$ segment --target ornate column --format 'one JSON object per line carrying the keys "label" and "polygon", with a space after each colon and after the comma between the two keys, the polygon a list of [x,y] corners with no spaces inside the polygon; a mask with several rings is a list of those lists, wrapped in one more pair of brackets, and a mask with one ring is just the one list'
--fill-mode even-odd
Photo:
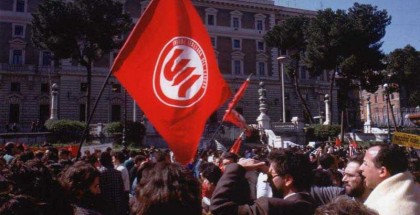
{"label": "ornate column", "polygon": [[51,109],[50,120],[58,120],[58,92],[59,88],[57,84],[55,83],[54,83],[51,88]]}
{"label": "ornate column", "polygon": [[256,120],[258,123],[259,129],[265,130],[266,129],[271,129],[270,122],[270,117],[266,114],[267,110],[266,97],[266,89],[263,87],[265,86],[264,82],[260,82],[259,84],[260,88],[258,91],[259,97],[259,102],[260,102],[259,106],[260,114]]}

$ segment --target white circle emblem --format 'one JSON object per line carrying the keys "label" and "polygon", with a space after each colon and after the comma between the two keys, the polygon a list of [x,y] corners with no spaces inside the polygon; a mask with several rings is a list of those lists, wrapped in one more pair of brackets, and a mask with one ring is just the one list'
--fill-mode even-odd
{"label": "white circle emblem", "polygon": [[158,58],[153,75],[153,85],[154,93],[161,102],[169,106],[183,108],[190,107],[202,99],[206,92],[208,81],[208,64],[203,50],[199,44],[193,39],[186,37],[175,37],[166,44],[161,51]]}

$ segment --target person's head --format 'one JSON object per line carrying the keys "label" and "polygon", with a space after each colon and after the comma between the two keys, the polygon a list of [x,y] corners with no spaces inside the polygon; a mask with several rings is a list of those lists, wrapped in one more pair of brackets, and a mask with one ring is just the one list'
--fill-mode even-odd
{"label": "person's head", "polygon": [[213,163],[206,162],[202,164],[201,163],[199,173],[200,171],[200,176],[204,179],[208,180],[211,183],[215,185],[219,180],[222,174],[220,168]]}
{"label": "person's head", "polygon": [[342,181],[344,182],[344,186],[346,194],[352,197],[359,197],[363,195],[366,189],[364,181],[364,177],[361,172],[360,167],[362,165],[363,161],[363,156],[362,154],[355,157],[350,158],[344,171]]}
{"label": "person's head", "polygon": [[316,215],[326,215],[324,214],[333,215],[356,215],[354,214],[361,215],[378,215],[378,213],[366,207],[366,206],[359,202],[353,200],[344,196],[339,196],[329,203],[321,206],[316,209],[315,214]]}
{"label": "person's head", "polygon": [[50,190],[52,187],[53,180],[51,172],[41,161],[37,160],[29,160],[22,165],[17,168],[11,168],[11,174],[9,179],[15,184],[13,193],[29,195],[36,198],[40,200],[45,200],[48,198]]}
{"label": "person's head", "polygon": [[238,162],[238,155],[237,155],[234,153],[228,152],[224,152],[221,156],[220,161],[222,165],[222,167],[223,167],[231,163],[235,163]]}
{"label": "person's head", "polygon": [[296,152],[289,150],[272,150],[269,155],[268,158],[270,162],[269,173],[268,173],[273,192],[273,196],[277,197],[281,197],[286,195],[291,192],[307,191],[310,187],[312,183],[312,177],[313,179],[312,171],[309,160],[307,156],[301,153]]}
{"label": "person's head", "polygon": [[201,206],[201,194],[200,185],[197,179],[193,175],[191,171],[186,168],[174,163],[159,162],[155,165],[148,175],[148,177],[142,177],[139,184],[140,189],[138,189],[138,199],[140,203],[138,214],[158,215],[163,214],[171,214],[175,212],[178,214],[196,214],[198,215],[202,213]]}
{"label": "person's head", "polygon": [[365,177],[365,183],[367,187],[373,189],[379,184],[386,179],[398,173],[402,172],[407,171],[408,167],[408,160],[404,151],[399,146],[394,144],[390,145],[386,144],[381,144],[374,146],[370,147],[366,152],[364,157],[364,161],[360,169]]}
{"label": "person's head", "polygon": [[328,154],[324,154],[320,156],[319,161],[320,166],[321,164],[322,169],[328,169],[333,167],[335,163],[335,157],[334,159],[333,155],[326,153]]}
{"label": "person's head", "polygon": [[205,162],[201,164],[199,168],[201,185],[202,187],[203,195],[210,198],[218,182],[222,175],[222,172],[220,168],[213,163],[211,162]]}
{"label": "person's head", "polygon": [[58,149],[53,147],[48,147],[46,151],[45,152],[44,156],[44,160],[47,161],[57,162],[58,160]]}
{"label": "person's head", "polygon": [[15,147],[16,147],[15,143],[11,142],[10,142],[6,143],[6,144],[4,148],[7,154],[12,155],[14,155],[15,151]]}
{"label": "person's head", "polygon": [[123,163],[124,163],[125,159],[125,154],[121,151],[118,151],[114,152],[112,156],[112,160],[114,164],[115,165],[119,165]]}
{"label": "person's head", "polygon": [[171,162],[170,155],[168,150],[158,150],[153,153],[153,156],[156,162],[165,162],[169,163]]}
{"label": "person's head", "polygon": [[100,194],[99,180],[100,174],[98,170],[91,165],[82,161],[78,161],[73,165],[66,169],[62,174],[60,179],[60,183],[63,188],[67,194],[71,201],[76,202],[80,201],[86,197],[91,197],[92,195],[96,195]]}
{"label": "person's head", "polygon": [[134,163],[136,166],[140,166],[141,164],[142,163],[146,161],[146,157],[143,155],[136,155],[134,158]]}
{"label": "person's head", "polygon": [[30,215],[34,215],[43,214],[36,202],[37,201],[29,196],[23,195],[12,195],[3,202],[1,202],[0,207],[0,214],[9,214]]}
{"label": "person's head", "polygon": [[69,160],[70,158],[70,151],[66,149],[61,149],[59,152],[59,159],[62,160]]}
{"label": "person's head", "polygon": [[106,151],[102,153],[101,152],[100,159],[100,164],[105,167],[108,168],[113,168],[113,163],[111,154],[107,151]]}

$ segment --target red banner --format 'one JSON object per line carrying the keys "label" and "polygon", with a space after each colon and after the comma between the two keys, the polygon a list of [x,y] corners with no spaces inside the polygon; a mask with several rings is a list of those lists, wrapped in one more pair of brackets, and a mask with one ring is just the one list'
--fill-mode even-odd
{"label": "red banner", "polygon": [[191,162],[195,154],[206,122],[209,117],[230,95],[229,88],[219,71],[213,49],[206,29],[190,0],[152,0],[145,12],[138,22],[115,60],[112,70],[117,78],[137,102],[149,120],[168,144],[174,153],[177,161],[184,164]]}
{"label": "red banner", "polygon": [[243,84],[242,84],[240,88],[236,93],[234,97],[230,103],[229,102],[228,108],[226,111],[225,115],[223,117],[222,122],[226,120],[226,118],[235,107],[239,101],[242,97],[245,92],[246,88],[247,89],[250,82],[250,77],[251,79],[252,74],[250,74]]}
{"label": "red banner", "polygon": [[242,142],[242,137],[244,133],[242,132],[239,136],[235,141],[230,150],[231,153],[239,154],[240,149]]}

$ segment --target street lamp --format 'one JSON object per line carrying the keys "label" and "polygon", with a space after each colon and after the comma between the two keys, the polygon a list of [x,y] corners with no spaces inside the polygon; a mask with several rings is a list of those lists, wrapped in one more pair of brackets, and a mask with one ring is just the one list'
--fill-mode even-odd
{"label": "street lamp", "polygon": [[282,118],[284,124],[286,121],[286,116],[285,99],[285,95],[284,72],[284,65],[283,61],[284,61],[289,57],[287,56],[283,55],[279,57],[276,59],[280,62],[281,66],[281,80],[282,98]]}
{"label": "street lamp", "polygon": [[388,108],[389,100],[389,88],[388,83],[385,83],[383,86],[385,91],[386,99],[386,105],[387,121],[387,126],[388,130],[387,137],[387,143],[390,144],[391,142],[390,126],[389,111],[389,106]]}

